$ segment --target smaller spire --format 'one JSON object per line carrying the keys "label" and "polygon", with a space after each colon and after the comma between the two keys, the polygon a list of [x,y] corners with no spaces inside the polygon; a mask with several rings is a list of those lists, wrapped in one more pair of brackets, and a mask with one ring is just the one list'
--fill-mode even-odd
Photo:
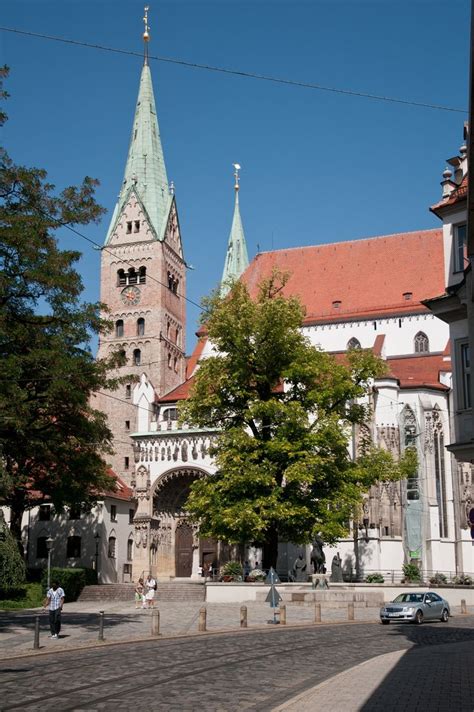
{"label": "smaller spire", "polygon": [[144,15],[143,19],[144,25],[143,39],[144,43],[144,65],[148,65],[148,44],[150,39],[150,35],[149,31],[150,29],[148,23],[148,16],[149,6],[144,6]]}
{"label": "smaller spire", "polygon": [[229,289],[227,282],[232,279],[238,279],[248,266],[248,258],[246,242],[240,212],[239,202],[240,174],[241,166],[234,162],[234,178],[235,202],[233,220],[228,242],[227,252],[222,276],[220,293],[223,297],[228,293]]}

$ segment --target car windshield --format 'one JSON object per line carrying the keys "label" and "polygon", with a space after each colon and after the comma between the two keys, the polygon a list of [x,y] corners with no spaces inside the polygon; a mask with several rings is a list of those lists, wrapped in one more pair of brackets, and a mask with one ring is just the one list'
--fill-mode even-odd
{"label": "car windshield", "polygon": [[423,602],[423,593],[404,593],[397,596],[394,600],[395,603],[419,603]]}

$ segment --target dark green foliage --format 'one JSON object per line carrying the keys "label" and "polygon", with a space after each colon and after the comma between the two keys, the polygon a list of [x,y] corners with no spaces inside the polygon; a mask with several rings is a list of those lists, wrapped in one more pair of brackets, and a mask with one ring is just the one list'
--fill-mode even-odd
{"label": "dark green foliage", "polygon": [[[82,590],[86,584],[86,570],[81,568],[65,568],[51,567],[50,578],[51,584],[57,581],[60,587],[62,587],[65,593],[65,601],[69,602],[77,600]],[[47,570],[44,570],[42,578],[42,587],[44,592],[46,592],[47,586]]]}
{"label": "dark green foliage", "polygon": [[20,588],[25,582],[25,566],[16,541],[6,526],[1,522],[0,527],[1,540],[0,538],[0,589],[8,594],[8,590]]}
{"label": "dark green foliage", "polygon": [[376,572],[374,573],[368,574],[365,579],[366,583],[375,583],[379,584],[384,583],[384,576],[380,573]]}
{"label": "dark green foliage", "polygon": [[419,568],[417,564],[413,563],[407,563],[403,565],[404,582],[416,582],[421,581],[421,573]]}

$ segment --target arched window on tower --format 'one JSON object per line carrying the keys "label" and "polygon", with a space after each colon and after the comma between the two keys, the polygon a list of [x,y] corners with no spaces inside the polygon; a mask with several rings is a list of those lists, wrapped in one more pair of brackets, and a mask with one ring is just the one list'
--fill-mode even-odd
{"label": "arched window on tower", "polygon": [[115,326],[115,336],[118,338],[123,337],[124,333],[124,323],[122,319],[116,321]]}
{"label": "arched window on tower", "polygon": [[120,269],[117,273],[117,285],[120,286],[126,285],[126,277],[124,269]]}
{"label": "arched window on tower", "polygon": [[143,266],[139,268],[139,283],[142,284],[146,283],[146,267]]}
{"label": "arched window on tower", "polygon": [[140,318],[138,319],[137,320],[137,336],[143,336],[145,332],[145,320],[144,318]]}
{"label": "arched window on tower", "polygon": [[353,337],[348,341],[347,346],[347,350],[352,349],[360,349],[361,345],[357,338]]}
{"label": "arched window on tower", "polygon": [[130,268],[128,272],[128,284],[137,284],[138,278],[137,272],[136,272],[134,268]]}
{"label": "arched window on tower", "polygon": [[429,340],[426,334],[420,331],[415,335],[414,342],[414,349],[415,353],[429,353]]}
{"label": "arched window on tower", "polygon": [[135,349],[133,352],[133,362],[135,366],[140,366],[141,362],[141,353],[140,349]]}

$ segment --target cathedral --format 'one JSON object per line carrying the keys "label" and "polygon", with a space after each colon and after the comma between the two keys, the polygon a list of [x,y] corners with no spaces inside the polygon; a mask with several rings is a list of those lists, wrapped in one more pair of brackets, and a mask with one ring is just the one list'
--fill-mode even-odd
{"label": "cathedral", "polygon": [[[350,536],[326,552],[326,558],[339,553],[346,579],[361,578],[375,571],[394,577],[404,563],[415,562],[427,574],[438,571],[457,573],[470,570],[472,554],[460,509],[460,468],[445,446],[450,443],[451,367],[448,326],[430,312],[423,302],[445,290],[443,231],[435,229],[260,253],[249,264],[239,201],[239,168],[235,163],[235,203],[222,280],[223,294],[228,278],[242,278],[251,290],[276,267],[292,273],[284,291],[299,296],[307,311],[302,330],[312,343],[338,356],[350,348],[369,348],[388,363],[388,375],[375,381],[369,397],[374,415],[369,427],[372,440],[398,457],[408,446],[417,450],[419,465],[417,476],[407,482],[380,483],[368,492],[358,519],[352,523]],[[216,470],[208,451],[216,432],[192,429],[178,423],[178,404],[187,397],[199,364],[213,349],[202,330],[190,355],[186,358],[186,265],[174,186],[168,181],[149,64],[145,53],[130,144],[118,200],[104,241],[101,260],[101,301],[107,305],[114,329],[99,340],[99,358],[120,349],[127,363],[116,372],[118,376],[134,375],[108,397],[97,395],[97,404],[107,415],[116,441],[111,465],[115,473],[132,488],[136,506],[133,522],[133,580],[149,572],[161,578],[196,578],[204,566],[217,566],[233,554],[222,542],[200,538],[195,524],[187,519],[185,504],[191,482]],[[278,568],[284,576],[299,549],[281,541]],[[362,434],[354,427],[351,446],[355,457]],[[247,558],[261,561],[259,550],[249,550]]]}

